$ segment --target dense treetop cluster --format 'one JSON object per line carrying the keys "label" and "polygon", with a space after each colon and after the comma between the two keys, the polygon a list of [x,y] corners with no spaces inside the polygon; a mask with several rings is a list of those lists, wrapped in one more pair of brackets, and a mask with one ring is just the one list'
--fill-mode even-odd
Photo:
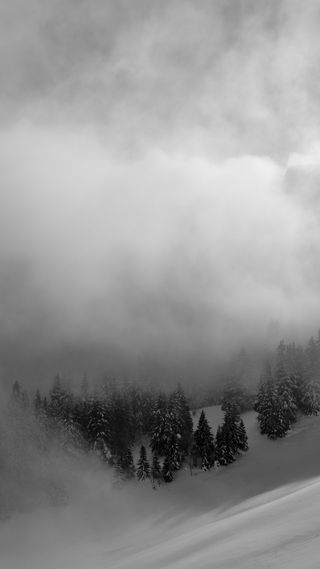
{"label": "dense treetop cluster", "polygon": [[[20,422],[31,416],[38,427],[43,453],[53,442],[60,445],[66,452],[92,453],[113,469],[115,484],[120,484],[129,479],[136,478],[141,481],[150,479],[155,487],[162,481],[171,482],[182,467],[187,466],[192,474],[193,467],[208,470],[215,466],[222,466],[233,462],[240,453],[248,448],[247,437],[238,405],[230,400],[225,409],[225,418],[223,424],[214,435],[203,411],[201,412],[198,424],[195,430],[187,399],[181,385],[168,394],[135,385],[121,385],[114,381],[105,383],[93,392],[89,390],[87,381],[83,380],[79,393],[73,393],[64,383],[58,375],[54,380],[48,395],[43,396],[38,389],[32,399],[27,392],[22,390],[18,382],[14,383],[9,405]],[[140,447],[140,457],[134,456]]]}

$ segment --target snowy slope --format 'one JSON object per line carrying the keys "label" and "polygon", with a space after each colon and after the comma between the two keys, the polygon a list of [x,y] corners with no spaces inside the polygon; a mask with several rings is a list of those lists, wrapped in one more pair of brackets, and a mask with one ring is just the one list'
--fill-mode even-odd
{"label": "snowy slope", "polygon": [[[94,569],[195,568],[260,569],[274,567],[296,569],[319,568],[320,537],[320,417],[303,418],[286,439],[274,442],[261,437],[257,429],[254,412],[244,416],[249,436],[250,451],[234,464],[214,472],[207,473],[197,472],[192,477],[187,469],[179,474],[178,480],[155,491],[147,484],[131,484],[119,491],[114,491],[103,473],[96,473],[94,479],[85,474],[75,486],[72,505],[65,509],[40,510],[36,513],[17,516],[0,526],[0,569]],[[215,429],[221,417],[219,408],[205,410]]]}

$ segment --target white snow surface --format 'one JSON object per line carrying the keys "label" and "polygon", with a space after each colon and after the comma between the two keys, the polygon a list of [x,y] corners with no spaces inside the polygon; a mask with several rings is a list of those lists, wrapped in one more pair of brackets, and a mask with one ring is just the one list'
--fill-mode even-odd
{"label": "white snow surface", "polygon": [[[7,569],[192,569],[257,569],[274,568],[307,569],[320,567],[320,417],[303,417],[284,440],[270,441],[259,434],[254,412],[243,415],[249,438],[250,450],[232,465],[209,472],[194,471],[192,477],[188,468],[178,474],[176,482],[163,486],[155,491],[148,482],[127,484],[124,488],[115,490],[105,472],[83,472],[72,487],[70,504],[63,508],[43,508],[34,512],[17,515],[0,524],[0,569]],[[215,430],[223,414],[218,407],[206,408],[207,416]]]}

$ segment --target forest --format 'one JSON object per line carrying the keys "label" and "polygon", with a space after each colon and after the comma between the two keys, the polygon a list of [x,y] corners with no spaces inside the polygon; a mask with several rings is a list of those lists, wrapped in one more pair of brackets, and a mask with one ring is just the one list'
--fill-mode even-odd
{"label": "forest", "polygon": [[[281,341],[266,365],[254,390],[233,377],[226,383],[218,401],[224,414],[223,422],[214,433],[207,419],[204,404],[196,422],[193,402],[179,383],[173,390],[163,391],[152,386],[114,380],[105,380],[93,387],[85,376],[78,389],[72,389],[58,374],[47,393],[27,391],[17,380],[13,384],[10,396],[5,404],[1,419],[0,456],[3,471],[20,470],[27,447],[30,460],[30,444],[37,457],[50,457],[53,449],[58,449],[64,461],[76,457],[89,457],[112,475],[114,487],[121,488],[127,481],[150,482],[155,490],[165,483],[173,482],[182,468],[192,474],[198,470],[206,471],[228,466],[248,450],[250,445],[242,415],[253,408],[257,414],[257,426],[262,434],[273,440],[284,437],[301,415],[317,415],[320,410],[320,385],[318,379],[320,356],[320,333],[316,339],[312,338],[303,346]],[[52,502],[68,500],[62,483],[51,486]]]}

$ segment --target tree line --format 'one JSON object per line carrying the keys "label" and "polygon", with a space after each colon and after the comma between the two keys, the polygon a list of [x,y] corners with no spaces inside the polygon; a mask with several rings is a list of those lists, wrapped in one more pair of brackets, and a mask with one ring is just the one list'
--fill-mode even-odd
{"label": "tree line", "polygon": [[[48,394],[43,395],[38,389],[33,397],[21,387],[18,381],[14,383],[9,404],[12,414],[19,417],[20,424],[27,417],[32,415],[38,427],[43,452],[53,443],[59,445],[68,452],[91,453],[113,469],[115,483],[120,484],[126,480],[136,478],[141,481],[150,479],[155,487],[162,482],[173,482],[177,472],[183,467],[198,468],[209,470],[215,466],[224,466],[234,461],[240,453],[247,450],[248,442],[244,424],[240,416],[240,407],[233,398],[226,399],[224,407],[225,414],[223,423],[214,435],[206,417],[205,412],[201,412],[196,428],[194,428],[192,416],[186,395],[181,386],[168,393],[157,392],[153,389],[131,384],[121,385],[115,381],[105,382],[97,389],[91,392],[87,380],[83,380],[77,394],[68,389],[60,377],[56,376]],[[136,457],[138,448],[141,452]]]}

